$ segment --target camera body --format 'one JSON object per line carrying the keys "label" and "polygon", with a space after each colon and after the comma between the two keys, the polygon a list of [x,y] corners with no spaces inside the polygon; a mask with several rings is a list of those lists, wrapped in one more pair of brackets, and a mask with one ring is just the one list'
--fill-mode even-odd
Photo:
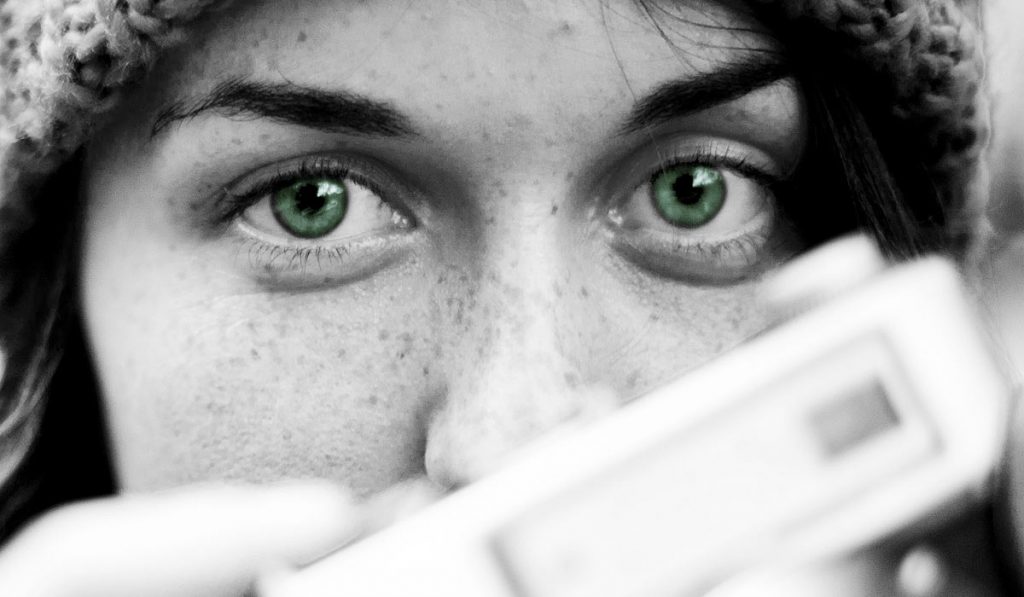
{"label": "camera body", "polygon": [[887,268],[872,243],[855,237],[797,259],[768,284],[769,300],[786,319],[739,347],[591,425],[560,432],[519,452],[502,470],[435,503],[412,516],[293,573],[277,575],[261,586],[261,597],[335,597],[346,595],[385,597],[663,597],[701,594],[740,572],[770,562],[798,562],[850,553],[919,524],[936,524],[986,497],[1005,439],[1012,388],[983,333],[954,265],[936,256]]}

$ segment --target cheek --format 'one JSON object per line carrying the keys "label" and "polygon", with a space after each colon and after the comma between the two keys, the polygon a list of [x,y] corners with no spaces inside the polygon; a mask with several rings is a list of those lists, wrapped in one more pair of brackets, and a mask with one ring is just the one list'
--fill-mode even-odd
{"label": "cheek", "polygon": [[567,268],[573,275],[566,278],[560,304],[563,344],[574,347],[584,376],[614,389],[622,401],[629,401],[686,373],[764,329],[768,320],[766,312],[757,299],[757,280],[722,286],[687,285],[642,271],[604,247],[592,246],[587,251],[575,253]]}
{"label": "cheek", "polygon": [[745,340],[765,327],[765,314],[756,304],[752,285],[741,285],[728,288],[698,288],[655,282],[635,286],[615,287],[596,300],[604,305],[593,311],[593,329],[601,330],[603,341],[591,342],[588,358],[591,376],[605,379],[605,383],[616,389],[622,401],[629,401],[678,377]]}
{"label": "cheek", "polygon": [[[120,479],[124,489],[151,489],[213,479],[261,481],[293,477],[325,477],[344,482],[363,495],[422,471],[423,419],[437,392],[436,373],[430,370],[437,349],[431,342],[431,312],[416,298],[422,295],[407,276],[386,276],[335,291],[292,294],[263,292],[227,293],[215,270],[167,253],[146,264],[131,259],[95,265],[86,305],[87,320],[104,389]],[[112,283],[98,289],[95,284],[103,279]]]}

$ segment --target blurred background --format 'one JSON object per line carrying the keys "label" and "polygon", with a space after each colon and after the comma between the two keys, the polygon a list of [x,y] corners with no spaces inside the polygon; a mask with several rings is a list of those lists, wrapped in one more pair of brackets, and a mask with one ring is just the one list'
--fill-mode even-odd
{"label": "blurred background", "polygon": [[989,51],[990,55],[989,78],[994,110],[990,156],[991,183],[988,215],[997,234],[996,241],[988,252],[988,268],[983,281],[999,321],[1003,338],[1008,344],[1018,372],[1024,379],[1024,0],[986,0],[986,26],[990,34]]}
{"label": "blurred background", "polygon": [[993,194],[990,215],[999,230],[1005,232],[1024,232],[1024,0],[989,0],[987,28],[991,33],[990,50],[991,56],[990,73],[996,117],[993,124],[993,169]]}

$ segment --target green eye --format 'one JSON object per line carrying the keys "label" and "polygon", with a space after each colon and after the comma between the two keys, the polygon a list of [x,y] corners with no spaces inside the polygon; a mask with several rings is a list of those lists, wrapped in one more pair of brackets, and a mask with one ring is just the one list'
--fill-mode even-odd
{"label": "green eye", "polygon": [[347,191],[343,183],[335,179],[324,178],[320,179],[304,179],[273,192],[271,196],[272,211],[279,224],[290,233],[297,237],[311,239],[323,237],[339,226],[345,217],[348,205]]}
{"label": "green eye", "polygon": [[683,228],[696,228],[707,224],[717,215],[724,205],[726,196],[726,184],[721,171],[711,167],[699,165],[677,165],[664,170],[654,176],[651,189],[653,203],[659,215],[671,225]]}

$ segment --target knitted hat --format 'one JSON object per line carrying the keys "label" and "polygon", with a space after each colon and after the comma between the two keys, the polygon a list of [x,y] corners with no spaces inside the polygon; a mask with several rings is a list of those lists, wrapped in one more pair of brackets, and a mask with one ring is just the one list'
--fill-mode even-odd
{"label": "knitted hat", "polygon": [[[163,49],[186,37],[190,22],[212,7],[226,3],[222,0],[0,0],[0,232],[10,233],[31,221],[29,204],[42,183],[84,143],[101,115],[113,109],[126,88],[143,77]],[[979,90],[983,69],[975,15],[969,15],[961,0],[752,0],[755,4],[835,35],[838,45],[852,62],[877,75],[878,89],[871,91],[916,140],[915,145],[951,214],[979,212],[969,188],[984,137],[985,111],[979,108]]]}

